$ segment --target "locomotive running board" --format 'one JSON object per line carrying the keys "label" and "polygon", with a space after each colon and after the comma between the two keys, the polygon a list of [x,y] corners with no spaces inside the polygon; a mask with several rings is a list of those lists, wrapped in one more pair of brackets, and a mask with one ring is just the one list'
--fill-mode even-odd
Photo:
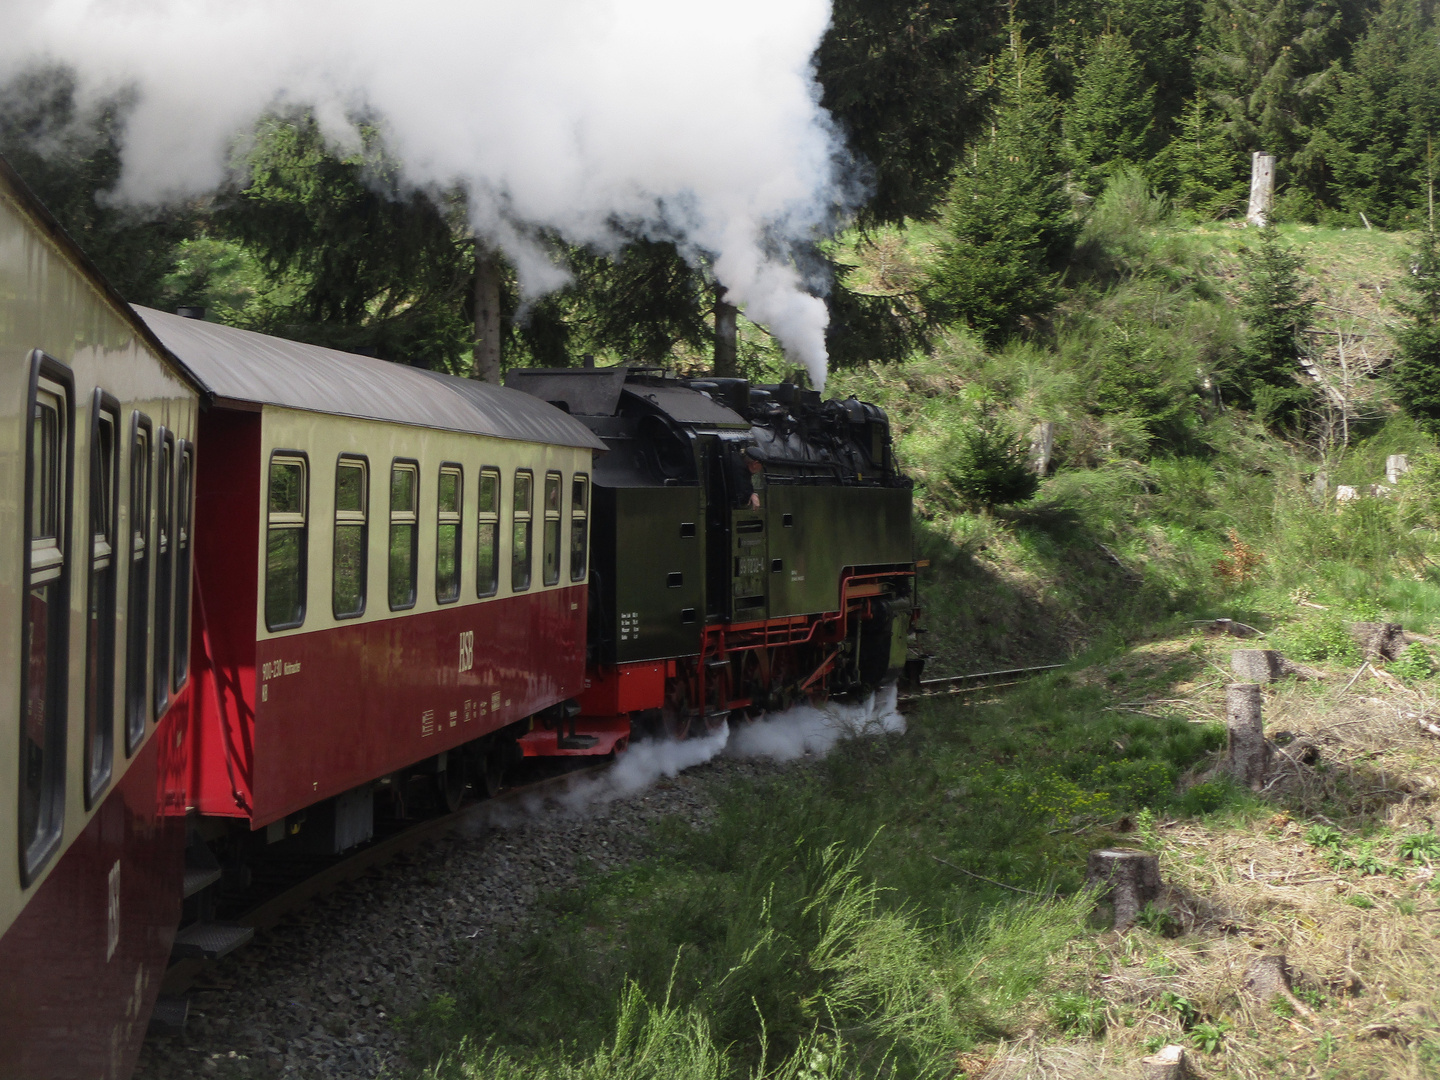
{"label": "locomotive running board", "polygon": [[212,923],[195,923],[180,930],[176,935],[172,949],[172,961],[179,959],[194,959],[217,960],[249,942],[254,935],[254,929],[250,927]]}

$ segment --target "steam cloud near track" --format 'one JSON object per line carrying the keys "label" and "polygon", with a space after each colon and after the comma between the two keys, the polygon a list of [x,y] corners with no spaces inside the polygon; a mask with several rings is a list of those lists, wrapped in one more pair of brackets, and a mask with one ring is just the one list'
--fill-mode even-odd
{"label": "steam cloud near track", "polygon": [[515,261],[527,297],[559,287],[566,278],[533,237],[538,226],[556,230],[568,240],[614,253],[621,243],[615,221],[656,239],[675,239],[691,259],[707,254],[720,281],[752,320],[768,327],[823,386],[827,311],[786,255],[787,246],[816,235],[848,199],[840,141],[819,100],[809,61],[830,19],[829,0],[736,0],[722,7],[669,0],[333,0],[0,0],[0,79],[40,62],[73,65],[88,95],[134,86],[139,98],[128,123],[119,198],[147,202],[211,190],[222,180],[236,144],[268,108],[313,105],[328,136],[339,146],[355,145],[354,115],[378,115],[408,181],[417,185],[462,183],[471,195],[473,225]]}
{"label": "steam cloud near track", "polygon": [[[824,758],[843,739],[905,732],[905,723],[897,708],[897,689],[893,683],[860,702],[829,702],[822,708],[802,703],[778,714],[737,726],[727,725],[706,736],[678,742],[650,740],[634,743],[609,770],[595,779],[582,782],[557,799],[566,808],[575,811],[643,791],[662,777],[668,777],[722,755],[744,758],[766,758],[784,763],[809,754]],[[537,813],[545,801],[537,798],[530,810]]]}

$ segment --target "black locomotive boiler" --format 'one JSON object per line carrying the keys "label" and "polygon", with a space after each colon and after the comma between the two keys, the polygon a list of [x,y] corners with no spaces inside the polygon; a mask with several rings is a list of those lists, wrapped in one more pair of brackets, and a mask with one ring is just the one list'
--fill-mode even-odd
{"label": "black locomotive boiler", "polygon": [[880,408],[853,399],[822,401],[820,393],[788,384],[755,386],[742,379],[682,379],[659,370],[623,366],[603,369],[528,369],[511,371],[506,383],[562,408],[591,429],[608,448],[595,464],[586,691],[571,710],[544,718],[573,753],[595,752],[607,743],[606,733],[638,720],[677,735],[723,723],[733,712],[781,708],[800,697],[876,688],[903,665],[915,609],[911,522],[912,483],[896,466],[888,420]]}

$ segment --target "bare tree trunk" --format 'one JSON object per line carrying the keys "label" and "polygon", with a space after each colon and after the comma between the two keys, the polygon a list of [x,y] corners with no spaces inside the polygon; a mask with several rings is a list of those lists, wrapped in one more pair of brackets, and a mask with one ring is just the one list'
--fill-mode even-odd
{"label": "bare tree trunk", "polygon": [[500,268],[497,255],[477,237],[475,243],[473,366],[472,378],[497,385],[501,383],[500,364],[501,325],[500,312]]}
{"label": "bare tree trunk", "polygon": [[738,374],[737,357],[737,321],[738,309],[724,300],[725,290],[717,286],[716,298],[714,306],[715,334],[714,343],[714,375],[718,377],[734,377]]}
{"label": "bare tree trunk", "polygon": [[1249,206],[1246,221],[1248,225],[1263,227],[1268,223],[1273,202],[1275,175],[1275,157],[1257,150],[1252,156],[1252,177]]}
{"label": "bare tree trunk", "polygon": [[1033,433],[1030,448],[1030,463],[1033,471],[1041,477],[1048,476],[1050,460],[1053,454],[1055,437],[1055,424],[1051,421],[1041,421],[1036,427]]}

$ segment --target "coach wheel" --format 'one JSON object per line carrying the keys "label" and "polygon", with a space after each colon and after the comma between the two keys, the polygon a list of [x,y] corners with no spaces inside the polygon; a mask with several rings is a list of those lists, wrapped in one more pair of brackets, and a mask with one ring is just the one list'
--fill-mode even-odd
{"label": "coach wheel", "polygon": [[452,752],[448,757],[447,768],[435,775],[435,781],[440,801],[448,812],[453,813],[459,809],[466,785],[466,779],[463,758],[460,754]]}
{"label": "coach wheel", "polygon": [[479,782],[485,798],[493,798],[499,794],[503,786],[506,754],[503,746],[497,743],[493,743],[485,747],[479,759]]}

